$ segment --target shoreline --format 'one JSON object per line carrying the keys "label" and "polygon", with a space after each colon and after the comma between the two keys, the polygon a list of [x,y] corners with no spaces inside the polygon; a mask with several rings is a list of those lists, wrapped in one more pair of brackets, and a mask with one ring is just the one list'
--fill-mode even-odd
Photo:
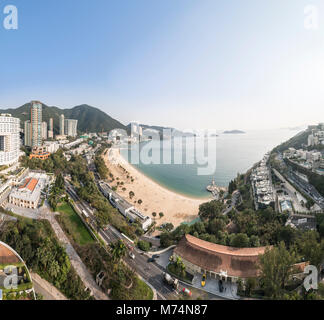
{"label": "shoreline", "polygon": [[[109,171],[113,176],[113,183],[120,183],[117,192],[128,201],[135,204],[133,205],[144,214],[149,216],[156,221],[158,226],[164,223],[171,223],[176,227],[185,222],[190,222],[198,217],[199,205],[212,200],[212,196],[204,198],[194,198],[171,190],[157,182],[143,173],[137,168],[128,162],[121,154],[119,148],[112,148],[106,150],[103,157],[106,165]],[[134,191],[134,197],[130,199],[129,192]],[[163,212],[164,216],[160,219],[159,212]],[[157,214],[155,218],[151,215],[154,211]],[[142,204],[138,204],[138,200],[142,200]]]}
{"label": "shoreline", "polygon": [[[205,197],[196,197],[192,195],[187,194],[176,191],[161,183],[152,178],[143,172],[135,166],[130,163],[125,159],[121,153],[120,152],[120,157],[129,165],[140,175],[142,175],[156,184],[160,187],[164,189],[181,197],[191,200],[203,200],[207,201],[209,200],[213,200],[213,198],[211,195],[211,193],[207,191],[207,194],[210,194],[208,197],[208,195]],[[222,189],[224,188],[222,187],[218,187]]]}

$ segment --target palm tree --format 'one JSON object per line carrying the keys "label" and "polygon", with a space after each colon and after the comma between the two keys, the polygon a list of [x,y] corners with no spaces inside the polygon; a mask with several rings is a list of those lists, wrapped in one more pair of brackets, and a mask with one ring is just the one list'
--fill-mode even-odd
{"label": "palm tree", "polygon": [[164,213],[162,212],[159,213],[160,218],[162,218],[164,215]]}
{"label": "palm tree", "polygon": [[119,240],[110,244],[111,252],[113,261],[117,264],[119,263],[123,256],[124,257],[126,255],[127,249],[125,245],[122,240]]}
{"label": "palm tree", "polygon": [[154,218],[158,215],[157,214],[156,212],[153,212],[152,215]]}

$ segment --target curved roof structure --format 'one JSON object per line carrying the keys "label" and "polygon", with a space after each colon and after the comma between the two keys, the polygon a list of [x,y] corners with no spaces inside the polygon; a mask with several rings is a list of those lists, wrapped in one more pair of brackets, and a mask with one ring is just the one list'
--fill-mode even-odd
{"label": "curved roof structure", "polygon": [[259,255],[264,253],[267,247],[249,248],[235,248],[211,243],[197,238],[187,234],[179,243],[173,252],[185,260],[199,267],[204,270],[218,273],[227,272],[227,276],[244,278],[257,277],[259,274],[258,263]]}
{"label": "curved roof structure", "polygon": [[1,242],[0,243],[0,265],[6,265],[15,264],[21,262],[18,256],[11,250]]}

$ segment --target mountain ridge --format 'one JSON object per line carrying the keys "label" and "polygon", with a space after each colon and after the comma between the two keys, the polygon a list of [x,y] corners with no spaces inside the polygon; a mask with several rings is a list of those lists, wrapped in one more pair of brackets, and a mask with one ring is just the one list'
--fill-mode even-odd
{"label": "mountain ridge", "polygon": [[[54,124],[54,133],[57,134],[59,133],[59,118],[62,113],[66,119],[74,119],[78,120],[78,132],[94,132],[109,131],[118,128],[127,130],[127,127],[117,120],[111,117],[106,113],[98,108],[91,106],[87,104],[83,104],[73,107],[69,109],[63,109],[56,106],[48,106],[42,103],[43,109],[43,121],[48,122],[50,118],[53,118]],[[23,128],[23,124],[26,120],[30,120],[30,115],[31,103],[27,103],[23,105],[15,109],[16,108],[1,109],[0,113],[8,113],[15,117],[19,118],[21,121],[21,125]]]}

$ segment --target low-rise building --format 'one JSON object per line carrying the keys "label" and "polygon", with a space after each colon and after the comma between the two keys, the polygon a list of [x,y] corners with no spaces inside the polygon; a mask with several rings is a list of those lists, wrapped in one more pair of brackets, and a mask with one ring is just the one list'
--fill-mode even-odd
{"label": "low-rise building", "polygon": [[149,217],[144,215],[131,204],[124,199],[111,189],[109,185],[106,183],[101,181],[100,184],[100,188],[102,193],[108,198],[110,202],[114,207],[118,209],[121,214],[132,222],[138,222],[143,230],[146,231],[148,230],[152,223],[152,219]]}
{"label": "low-rise building", "polygon": [[254,199],[256,210],[265,208],[269,206],[274,207],[275,199],[274,189],[273,188],[271,178],[271,174],[270,169],[267,164],[269,159],[269,154],[266,154],[260,163],[256,168],[252,170],[251,176],[251,180],[253,192]]}
{"label": "low-rise building", "polygon": [[33,173],[35,172],[29,174],[27,178],[25,178],[21,184],[13,189],[9,195],[9,203],[19,207],[27,208],[32,209],[37,209],[40,199],[42,190],[48,185],[49,179],[47,175],[42,173]]}
{"label": "low-rise building", "polygon": [[36,159],[45,160],[49,158],[50,157],[50,153],[48,152],[46,147],[44,146],[40,146],[42,147],[37,147],[33,148],[32,152],[29,157],[31,159]]}
{"label": "low-rise building", "polygon": [[198,274],[206,274],[213,278],[235,283],[238,279],[245,280],[249,278],[255,278],[260,275],[259,262],[259,255],[264,254],[266,247],[250,248],[235,248],[216,244],[202,240],[187,234],[179,243],[175,249],[172,256],[181,258],[186,268],[187,272],[193,275]]}

